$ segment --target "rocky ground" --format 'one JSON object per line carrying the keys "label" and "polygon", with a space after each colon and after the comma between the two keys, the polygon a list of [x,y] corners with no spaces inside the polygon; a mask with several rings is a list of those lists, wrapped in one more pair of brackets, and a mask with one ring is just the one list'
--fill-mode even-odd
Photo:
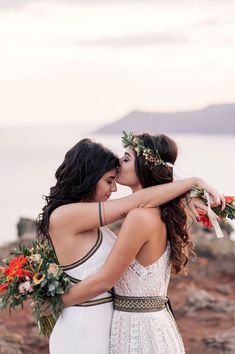
{"label": "rocky ground", "polygon": [[183,277],[173,278],[170,283],[169,294],[173,307],[179,328],[184,341],[187,353],[192,354],[208,354],[235,353],[235,275],[220,269],[219,263],[223,261],[225,268],[228,261],[225,256],[218,259],[199,257],[196,262],[190,268],[190,275]]}
{"label": "rocky ground", "polygon": [[[189,267],[189,272],[188,276],[182,275],[172,278],[169,289],[169,294],[180,331],[182,335],[185,345],[187,354],[210,354],[235,353],[235,242],[229,241],[228,238],[221,240],[216,240],[213,234],[207,234],[202,230],[197,235],[195,240],[198,257]],[[12,311],[11,317],[6,310],[0,313],[0,354],[48,354],[48,342],[37,334],[37,328],[34,322],[30,305],[29,304],[22,310],[20,309]],[[0,259],[6,256],[9,246],[0,249]]]}

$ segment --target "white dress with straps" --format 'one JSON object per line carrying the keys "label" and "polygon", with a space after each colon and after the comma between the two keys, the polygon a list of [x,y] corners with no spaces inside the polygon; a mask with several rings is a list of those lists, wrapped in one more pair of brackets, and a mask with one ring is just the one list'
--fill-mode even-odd
{"label": "white dress with straps", "polygon": [[[185,353],[184,346],[178,328],[171,312],[166,308],[153,312],[126,312],[114,310],[111,332],[110,349],[110,354],[180,354]],[[135,297],[145,297],[166,296],[170,275],[171,268],[170,263],[170,244],[168,243],[166,250],[159,260],[148,266],[142,266],[136,259],[132,262],[125,273],[121,277],[115,285],[114,290],[115,294],[122,296]]]}
{"label": "white dress with straps", "polygon": [[[72,306],[64,309],[55,326],[51,335],[49,344],[50,350],[50,354],[109,354],[109,343],[111,323],[113,312],[113,307],[112,296],[109,291],[85,303],[88,306]],[[115,236],[106,226],[99,229],[97,241],[93,248],[83,258],[72,264],[63,267],[64,271],[70,276],[72,281],[82,280],[96,273],[104,263],[115,241]],[[101,304],[94,304],[98,299]]]}

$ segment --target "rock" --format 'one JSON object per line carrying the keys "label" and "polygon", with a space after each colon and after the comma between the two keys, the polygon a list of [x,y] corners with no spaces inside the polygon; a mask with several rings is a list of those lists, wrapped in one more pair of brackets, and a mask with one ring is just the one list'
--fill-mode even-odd
{"label": "rock", "polygon": [[24,344],[24,340],[23,337],[17,334],[13,334],[8,332],[9,333],[1,333],[0,342],[0,354],[23,354],[23,351],[20,349],[22,349]]}
{"label": "rock", "polygon": [[36,228],[36,221],[28,218],[25,218],[21,217],[18,222],[17,225],[17,234],[20,239],[23,235],[27,235],[27,237],[28,239],[30,235],[31,238],[35,238]]}
{"label": "rock", "polygon": [[117,235],[118,235],[118,231],[119,232],[123,222],[123,219],[121,220],[116,221],[111,224],[108,225],[108,226],[111,230],[113,232]]}
{"label": "rock", "polygon": [[229,301],[225,300],[222,298],[217,298],[213,295],[207,291],[199,289],[193,291],[186,299],[186,304],[184,307],[185,312],[189,315],[192,315],[197,312],[195,311],[207,309],[212,310],[218,312],[224,312],[232,314],[233,313],[235,308],[235,304],[233,301]]}
{"label": "rock", "polygon": [[216,302],[216,298],[207,291],[203,290],[198,289],[200,290],[196,290],[188,296],[186,300],[186,304],[185,309],[189,310],[188,311],[188,312],[192,312],[196,311],[200,309],[211,308],[213,308]]}
{"label": "rock", "polygon": [[233,294],[233,290],[231,284],[221,284],[217,286],[216,289],[216,290],[222,294],[227,295]]}
{"label": "rock", "polygon": [[230,353],[235,353],[235,328],[232,329],[226,332],[218,334],[215,335],[207,338],[204,338],[203,341],[206,347],[217,349],[219,350],[219,353],[225,352]]}
{"label": "rock", "polygon": [[223,258],[219,259],[219,265],[220,271],[234,276],[235,274],[235,266],[234,268],[235,260],[235,254],[228,254],[226,257],[226,261],[225,263]]}

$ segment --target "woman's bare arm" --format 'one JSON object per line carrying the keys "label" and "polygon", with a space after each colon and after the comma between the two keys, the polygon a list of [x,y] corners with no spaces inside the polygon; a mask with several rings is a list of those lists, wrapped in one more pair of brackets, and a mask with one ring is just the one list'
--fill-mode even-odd
{"label": "woman's bare arm", "polygon": [[[221,202],[219,194],[214,189],[208,185],[202,179],[195,177],[190,178],[174,182],[151,187],[140,190],[132,194],[122,198],[103,202],[102,208],[105,210],[105,220],[103,217],[104,224],[109,224],[126,216],[128,212],[136,208],[149,207],[155,207],[165,203],[185,193],[191,189],[194,184],[206,190],[212,197],[215,201],[217,205]],[[98,210],[98,203],[84,203],[80,202],[61,206],[54,210],[50,218],[50,228],[52,232],[54,228],[65,229],[75,234],[87,230],[96,228],[100,226],[100,222]]]}
{"label": "woman's bare arm", "polygon": [[62,296],[64,305],[66,307],[81,303],[91,299],[108,290],[113,287],[113,286],[125,271],[137,254],[141,248],[148,239],[150,234],[155,231],[154,227],[150,221],[149,223],[149,214],[143,209],[135,209],[128,213],[127,217],[126,217],[120,230],[119,236],[107,259],[101,269],[95,275],[91,276],[71,287],[67,293]]}

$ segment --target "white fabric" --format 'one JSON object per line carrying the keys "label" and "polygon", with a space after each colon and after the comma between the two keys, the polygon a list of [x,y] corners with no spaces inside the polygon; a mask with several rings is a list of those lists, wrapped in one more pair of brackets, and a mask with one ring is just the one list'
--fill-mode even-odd
{"label": "white fabric", "polygon": [[[125,312],[114,310],[111,332],[110,349],[110,354],[181,354],[185,352],[180,333],[174,319],[167,309],[156,312],[141,313]],[[137,260],[134,260],[116,284],[114,290],[118,295],[129,296],[166,296],[170,275],[170,243],[159,260],[146,267],[142,266]]]}
{"label": "white fabric", "polygon": [[211,208],[210,203],[210,198],[209,194],[205,191],[204,190],[204,195],[207,201],[207,205],[208,209],[207,214],[211,222],[215,229],[215,231],[217,238],[223,238],[224,236],[223,232],[222,231],[218,222],[217,217],[215,213]]}
{"label": "white fabric", "polygon": [[[111,323],[113,312],[113,302],[108,302],[110,303],[87,307],[79,307],[73,306],[64,309],[62,314],[56,323],[49,342],[50,350],[50,354],[109,354],[109,339]],[[86,261],[80,265],[70,270],[66,271],[66,273],[78,279],[82,280],[98,271],[105,261],[115,241],[115,235],[106,227],[99,228],[104,236],[101,244],[94,254]],[[109,296],[111,295],[108,293],[104,293],[97,297],[97,298]]]}

